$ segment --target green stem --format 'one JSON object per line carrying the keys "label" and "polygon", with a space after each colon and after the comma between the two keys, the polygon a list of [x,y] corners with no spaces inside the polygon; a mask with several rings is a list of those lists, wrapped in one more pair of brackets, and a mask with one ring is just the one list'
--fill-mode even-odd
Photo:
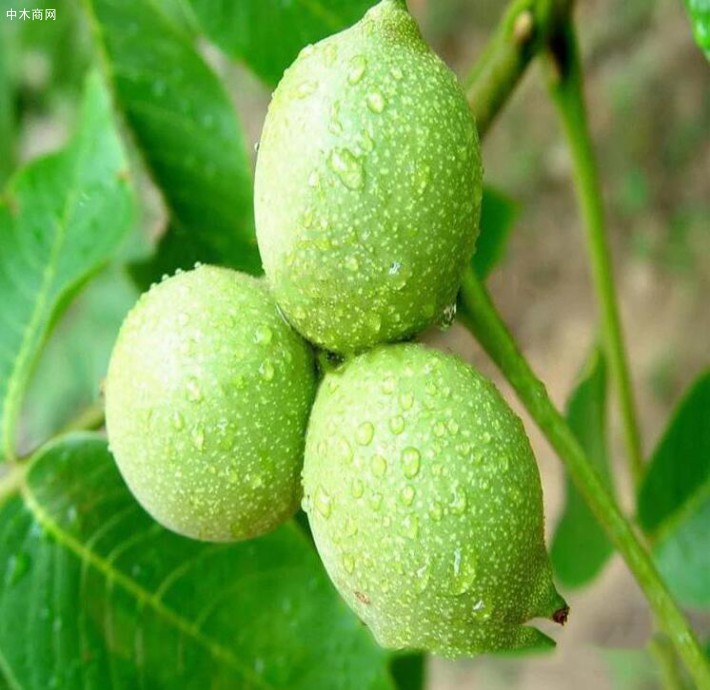
{"label": "green stem", "polygon": [[65,425],[59,433],[61,434],[78,431],[91,431],[100,429],[105,424],[104,407],[102,402],[96,402],[83,409],[79,414]]}
{"label": "green stem", "polygon": [[468,270],[461,288],[459,316],[462,322],[474,335],[514,388],[528,411],[564,463],[571,477],[599,522],[624,559],[647,598],[657,619],[686,665],[700,690],[710,690],[710,667],[705,659],[701,648],[687,620],[671,596],[640,539],[620,510],[610,492],[586,455],[564,419],[552,403],[543,384],[534,374],[496,310],[485,288],[472,271]]}
{"label": "green stem", "polygon": [[486,133],[495,117],[514,90],[529,63],[538,52],[542,50],[558,27],[571,11],[574,0],[513,0],[507,9],[493,36],[464,82],[469,103],[476,119],[481,138]]}
{"label": "green stem", "polygon": [[666,636],[659,633],[655,635],[650,641],[648,646],[651,653],[654,657],[661,672],[662,680],[662,684],[665,690],[685,690],[685,685],[682,672],[676,655],[671,643]]}
{"label": "green stem", "polygon": [[571,154],[575,187],[583,220],[587,247],[597,299],[601,316],[602,336],[612,378],[617,389],[624,430],[630,474],[636,486],[641,481],[643,470],[642,451],[630,375],[615,290],[611,256],[605,228],[601,188],[587,121],[583,90],[583,81],[578,46],[572,21],[568,19],[551,38],[549,51],[545,54],[549,75],[549,89],[559,114]]}

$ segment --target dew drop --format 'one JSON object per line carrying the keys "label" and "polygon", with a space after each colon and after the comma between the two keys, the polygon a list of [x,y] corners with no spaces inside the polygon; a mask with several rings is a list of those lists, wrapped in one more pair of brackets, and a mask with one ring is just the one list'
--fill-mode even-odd
{"label": "dew drop", "polygon": [[438,422],[434,425],[434,429],[433,429],[435,436],[439,437],[439,438],[443,437],[446,433],[446,427],[444,423],[442,422]]}
{"label": "dew drop", "polygon": [[358,531],[358,527],[356,522],[352,518],[348,518],[346,522],[345,529],[345,536],[352,537],[356,535]]}
{"label": "dew drop", "polygon": [[417,515],[407,515],[402,522],[402,524],[405,536],[415,540],[419,534],[419,521]]}
{"label": "dew drop", "polygon": [[355,561],[352,555],[348,554],[343,554],[342,559],[343,566],[347,573],[352,574],[354,571],[355,565]]}
{"label": "dew drop", "polygon": [[405,392],[400,395],[399,400],[401,408],[406,411],[410,410],[413,406],[414,402],[414,395],[410,392]]}
{"label": "dew drop", "polygon": [[301,99],[306,98],[311,95],[315,92],[318,86],[317,82],[310,80],[305,80],[296,86],[295,92],[296,98]]}
{"label": "dew drop", "polygon": [[205,441],[205,437],[204,430],[200,427],[196,427],[192,433],[192,438],[195,446],[199,451],[203,450]]}
{"label": "dew drop", "polygon": [[455,548],[454,553],[452,566],[453,576],[451,583],[451,592],[455,595],[461,595],[468,591],[473,583],[476,573],[475,559],[468,555],[463,554],[460,548]]}
{"label": "dew drop", "polygon": [[366,98],[367,107],[374,113],[379,114],[383,112],[385,108],[387,103],[385,97],[381,93],[377,92],[373,92],[368,94]]}
{"label": "dew drop", "polygon": [[350,61],[347,78],[349,84],[353,85],[362,80],[367,68],[367,59],[361,55],[355,55]]}
{"label": "dew drop", "polygon": [[259,372],[262,377],[265,381],[271,381],[274,379],[275,371],[273,364],[268,360],[264,360],[261,364],[259,368]]}
{"label": "dew drop", "polygon": [[335,448],[336,459],[342,462],[350,462],[353,458],[353,451],[348,441],[341,437],[336,441]]}
{"label": "dew drop", "polygon": [[179,431],[183,429],[185,425],[184,418],[182,414],[178,411],[175,411],[172,416],[172,424],[175,430]]}
{"label": "dew drop", "polygon": [[373,438],[374,434],[374,426],[369,422],[362,422],[357,429],[355,434],[357,442],[361,445],[365,446],[370,444]]}
{"label": "dew drop", "polygon": [[458,434],[459,430],[459,426],[457,422],[456,421],[452,419],[447,424],[447,428],[450,433],[450,434],[454,435]]}
{"label": "dew drop", "polygon": [[355,155],[347,148],[336,148],[331,151],[328,160],[328,164],[331,169],[337,176],[344,186],[352,190],[357,190],[363,188],[365,174],[361,163]]}
{"label": "dew drop", "polygon": [[423,593],[428,587],[430,580],[431,573],[429,564],[425,562],[422,566],[415,571],[416,577],[415,582],[416,584],[416,588],[419,593]]}
{"label": "dew drop", "polygon": [[390,430],[393,434],[397,435],[401,434],[404,430],[405,426],[405,422],[403,416],[398,415],[391,418],[389,422],[389,426]]}
{"label": "dew drop", "polygon": [[354,478],[351,484],[351,492],[354,498],[361,498],[364,493],[364,484],[359,478]]}
{"label": "dew drop", "polygon": [[267,345],[272,342],[273,336],[273,332],[267,325],[263,325],[256,328],[254,335],[254,343],[262,345]]}
{"label": "dew drop", "polygon": [[382,494],[378,492],[373,492],[370,497],[368,502],[370,506],[374,511],[378,511],[380,509],[382,502]]}
{"label": "dew drop", "polygon": [[359,145],[363,153],[371,153],[375,148],[375,143],[370,134],[365,130],[363,130],[358,140]]}
{"label": "dew drop", "polygon": [[387,468],[387,462],[385,458],[379,454],[375,454],[371,460],[371,465],[373,474],[378,477],[382,477],[386,474]]}
{"label": "dew drop", "polygon": [[400,68],[395,66],[391,68],[391,73],[394,78],[399,81],[404,77],[403,72]]}
{"label": "dew drop", "polygon": [[459,515],[463,514],[467,506],[467,498],[465,490],[457,485],[453,487],[451,499],[449,503],[449,508],[453,514]]}
{"label": "dew drop", "polygon": [[408,485],[401,490],[400,497],[404,505],[409,506],[413,503],[416,493],[415,489],[412,486]]}
{"label": "dew drop", "polygon": [[443,507],[438,501],[434,501],[431,506],[429,510],[429,514],[433,521],[440,522],[443,516]]}
{"label": "dew drop", "polygon": [[390,374],[385,376],[382,382],[381,387],[382,392],[388,395],[393,393],[396,387],[396,381],[394,377]]}
{"label": "dew drop", "polygon": [[323,487],[319,485],[316,490],[314,498],[314,505],[317,510],[324,518],[328,519],[332,512],[332,497],[327,493]]}
{"label": "dew drop", "polygon": [[358,271],[359,267],[359,263],[356,257],[351,255],[346,258],[345,264],[346,268],[351,271],[354,272]]}
{"label": "dew drop", "polygon": [[402,458],[404,475],[408,478],[414,478],[419,472],[420,468],[421,454],[416,448],[408,447],[403,452]]}

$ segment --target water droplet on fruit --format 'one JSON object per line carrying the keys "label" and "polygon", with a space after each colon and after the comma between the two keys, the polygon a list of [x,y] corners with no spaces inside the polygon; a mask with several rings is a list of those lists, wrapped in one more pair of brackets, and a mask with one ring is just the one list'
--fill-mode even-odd
{"label": "water droplet on fruit", "polygon": [[453,577],[451,583],[451,592],[455,595],[461,595],[468,591],[473,583],[476,573],[475,559],[470,555],[464,554],[460,548],[456,548],[454,552],[453,563]]}
{"label": "water droplet on fruit", "polygon": [[347,78],[348,81],[352,86],[362,80],[367,68],[367,59],[361,55],[355,55],[350,61]]}
{"label": "water droplet on fruit", "polygon": [[396,66],[391,68],[391,73],[394,78],[399,81],[404,77],[402,70],[398,67],[397,68]]}
{"label": "water droplet on fruit", "polygon": [[351,484],[351,492],[354,498],[361,498],[364,493],[364,484],[359,478],[354,478]]}
{"label": "water droplet on fruit", "polygon": [[378,477],[382,477],[386,474],[387,468],[387,462],[385,458],[378,454],[375,454],[371,460],[371,465],[373,474]]}
{"label": "water droplet on fruit", "polygon": [[328,158],[328,165],[345,187],[352,190],[357,190],[363,188],[365,174],[361,163],[355,155],[347,148],[335,148],[331,152]]}
{"label": "water droplet on fruit", "polygon": [[396,381],[394,377],[390,374],[385,376],[382,382],[381,387],[382,392],[387,395],[392,394],[396,387]]}
{"label": "water droplet on fruit", "polygon": [[389,426],[391,433],[399,435],[404,431],[405,424],[404,419],[401,415],[397,415],[390,420]]}
{"label": "water droplet on fruit", "polygon": [[272,342],[273,335],[273,331],[267,326],[263,325],[256,328],[254,335],[254,341],[256,344],[267,345]]}
{"label": "water droplet on fruit", "polygon": [[429,584],[430,580],[431,573],[429,564],[426,562],[415,571],[416,577],[415,581],[416,585],[416,588],[419,593],[423,593],[427,588]]}
{"label": "water droplet on fruit", "polygon": [[296,86],[295,92],[296,98],[301,99],[305,98],[313,94],[316,90],[318,86],[317,82],[310,80],[305,80]]}
{"label": "water droplet on fruit", "polygon": [[367,95],[366,100],[368,108],[374,113],[379,114],[383,112],[386,106],[387,102],[385,98],[381,93],[377,92],[373,92]]}
{"label": "water droplet on fruit", "polygon": [[408,447],[403,452],[402,458],[403,466],[403,470],[406,477],[413,478],[419,473],[420,468],[421,454],[416,448]]}
{"label": "water droplet on fruit", "polygon": [[370,496],[368,502],[370,506],[374,511],[378,511],[380,509],[382,502],[382,494],[378,492],[373,492]]}
{"label": "water droplet on fruit", "polygon": [[356,438],[357,442],[361,445],[366,445],[370,444],[373,438],[374,434],[374,426],[369,422],[364,422],[360,424],[356,432]]}
{"label": "water droplet on fruit", "polygon": [[192,433],[192,437],[195,447],[200,451],[204,448],[205,438],[204,430],[199,426],[194,429]]}
{"label": "water droplet on fruit", "polygon": [[401,490],[400,496],[403,504],[409,506],[413,503],[416,493],[415,489],[412,486],[408,485]]}
{"label": "water droplet on fruit", "polygon": [[415,540],[419,534],[419,521],[417,515],[407,515],[402,522],[403,529],[405,536]]}
{"label": "water droplet on fruit", "polygon": [[443,507],[438,501],[434,501],[431,506],[429,510],[429,514],[432,519],[436,522],[442,521],[443,513]]}
{"label": "water droplet on fruit", "polygon": [[259,372],[265,381],[271,381],[274,379],[275,371],[273,364],[268,360],[264,360],[261,364],[259,368]]}
{"label": "water droplet on fruit", "polygon": [[175,411],[172,416],[172,424],[174,428],[178,431],[182,430],[185,424],[183,415],[179,411]]}
{"label": "water droplet on fruit", "polygon": [[343,554],[342,559],[343,566],[346,571],[350,574],[352,574],[354,570],[355,566],[355,561],[352,555],[348,554]]}
{"label": "water droplet on fruit", "polygon": [[328,127],[330,132],[338,136],[342,134],[344,130],[340,117],[340,101],[335,101],[332,105],[330,111],[330,119]]}
{"label": "water droplet on fruit", "polygon": [[316,490],[314,498],[314,505],[317,510],[324,518],[328,519],[332,512],[332,499],[322,486],[319,485]]}
{"label": "water droplet on fruit", "polygon": [[454,485],[452,492],[451,499],[449,503],[449,508],[453,514],[459,515],[465,512],[467,505],[467,496],[465,490],[458,485]]}
{"label": "water droplet on fruit", "polygon": [[399,398],[400,406],[403,410],[408,411],[413,407],[414,401],[414,395],[410,392],[406,392],[401,394]]}

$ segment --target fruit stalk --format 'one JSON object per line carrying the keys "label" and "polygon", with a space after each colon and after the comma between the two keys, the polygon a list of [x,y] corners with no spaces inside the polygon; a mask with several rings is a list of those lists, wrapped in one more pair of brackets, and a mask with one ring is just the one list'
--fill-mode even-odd
{"label": "fruit stalk", "polygon": [[535,375],[494,306],[486,289],[470,269],[464,279],[460,294],[459,319],[473,334],[513,387],[528,411],[559,456],[592,511],[627,564],[645,595],[661,626],[671,640],[699,689],[710,689],[710,670],[694,632],[668,590],[641,541],[607,489],[562,416],[552,403],[543,384]]}
{"label": "fruit stalk", "polygon": [[601,317],[602,337],[610,365],[611,375],[617,389],[624,428],[630,476],[637,487],[643,475],[642,450],[630,374],[616,296],[611,255],[606,233],[601,188],[589,131],[583,92],[583,80],[577,40],[572,23],[568,18],[554,35],[544,55],[548,73],[548,86],[553,101],[556,106],[571,155],[575,188],[582,216],[588,254]]}
{"label": "fruit stalk", "polygon": [[464,85],[470,106],[475,116],[480,137],[484,136],[496,116],[513,91],[531,61],[545,46],[557,29],[570,14],[573,6],[573,0],[513,0],[508,7],[497,29],[474,66],[464,81]]}

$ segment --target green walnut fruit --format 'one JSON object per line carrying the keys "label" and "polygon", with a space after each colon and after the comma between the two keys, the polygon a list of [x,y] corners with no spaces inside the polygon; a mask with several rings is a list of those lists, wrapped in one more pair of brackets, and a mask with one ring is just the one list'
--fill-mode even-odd
{"label": "green walnut fruit", "polygon": [[448,657],[553,644],[543,633],[523,624],[538,616],[564,622],[568,609],[553,584],[549,559],[544,545],[541,483],[536,464],[522,424],[491,383],[458,358],[412,344],[381,346],[327,374],[318,393],[308,429],[304,467],[304,504],[319,552],[329,574],[344,599],[368,625],[381,645],[392,648],[417,648]]}
{"label": "green walnut fruit", "polygon": [[263,129],[256,168],[255,205],[257,236],[265,271],[276,300],[290,322],[309,340],[334,353],[353,353],[383,342],[406,339],[448,313],[474,248],[480,209],[482,171],[476,125],[456,77],[424,42],[403,1],[384,0],[351,28],[304,49],[283,77],[274,94]]}
{"label": "green walnut fruit", "polygon": [[158,522],[180,534],[213,542],[251,538],[274,528],[293,514],[301,498],[300,478],[306,426],[315,391],[314,361],[309,346],[283,321],[263,281],[227,269],[203,266],[167,279],[142,296],[123,323],[112,354],[105,386],[106,420],[110,445],[121,473],[135,497]]}

